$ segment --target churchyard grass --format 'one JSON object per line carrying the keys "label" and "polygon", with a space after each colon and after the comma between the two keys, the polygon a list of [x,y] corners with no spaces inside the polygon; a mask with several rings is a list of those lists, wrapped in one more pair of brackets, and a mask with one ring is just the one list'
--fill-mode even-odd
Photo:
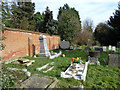
{"label": "churchyard grass", "polygon": [[[78,86],[82,84],[83,84],[85,88],[97,88],[101,87],[110,88],[115,88],[119,86],[120,86],[119,78],[118,77],[120,76],[119,71],[120,73],[120,68],[107,66],[106,65],[103,61],[103,58],[105,58],[106,62],[108,62],[107,58],[108,56],[106,52],[104,52],[102,53],[100,58],[99,59],[99,60],[101,64],[100,66],[94,65],[90,65],[88,66],[87,77],[85,82],[78,80],[73,79],[75,78],[69,79],[67,79],[60,77],[61,72],[64,72],[69,66],[71,62],[71,57],[80,57],[83,59],[81,60],[87,61],[88,57],[88,53],[87,53],[83,51],[84,50],[80,51],[76,49],[77,50],[67,51],[62,51],[62,54],[65,54],[65,57],[59,56],[58,58],[50,59],[41,58],[39,59],[31,57],[23,57],[30,60],[35,60],[35,64],[34,62],[33,65],[27,67],[20,64],[7,64],[4,66],[18,68],[22,69],[25,68],[30,72],[31,72],[32,76],[34,74],[40,74],[42,75],[56,77],[59,81],[59,82],[56,87],[59,88],[70,88],[68,87],[73,88],[74,86]],[[54,68],[50,71],[46,72],[48,73],[43,73],[44,70],[38,71],[35,69],[38,68],[48,63],[51,63],[49,62],[54,62]],[[57,51],[58,52],[57,50],[53,50],[53,51]]]}

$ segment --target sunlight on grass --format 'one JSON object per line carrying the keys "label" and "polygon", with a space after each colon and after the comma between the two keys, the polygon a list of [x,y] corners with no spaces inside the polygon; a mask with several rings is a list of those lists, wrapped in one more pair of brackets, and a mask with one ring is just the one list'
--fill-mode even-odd
{"label": "sunlight on grass", "polygon": [[[71,62],[71,58],[73,57],[77,58],[75,57],[81,57],[83,61],[87,61],[88,59],[88,53],[87,53],[82,50],[83,51],[76,50],[72,50],[74,51],[62,51],[62,54],[65,54],[65,57],[60,56],[57,58],[51,59],[41,58],[39,59],[31,57],[23,57],[30,60],[35,60],[35,63],[32,65],[28,67],[26,67],[22,65],[18,64],[20,65],[15,64],[17,65],[9,64],[4,66],[18,68],[22,69],[25,68],[33,74],[39,74],[49,76],[56,77],[59,81],[59,82],[56,87],[61,88],[67,88],[71,87],[72,88],[74,86],[78,86],[82,84],[83,84],[85,88],[97,88],[101,87],[110,88],[118,88],[116,87],[120,86],[119,77],[117,76],[120,76],[119,71],[120,73],[120,68],[114,67],[110,67],[105,65],[102,59],[105,58],[106,60],[106,62],[108,62],[107,57],[108,57],[107,53],[103,52],[100,57],[99,60],[101,64],[100,66],[94,65],[89,65],[86,80],[85,82],[73,79],[72,77],[72,79],[68,79],[62,78],[60,76],[61,72],[64,72],[69,66]],[[40,67],[48,63],[51,63],[49,62],[54,62],[54,68],[50,71],[46,72],[48,73],[43,73],[44,70],[38,71],[36,71],[36,68]],[[57,50],[52,50],[55,51]]]}

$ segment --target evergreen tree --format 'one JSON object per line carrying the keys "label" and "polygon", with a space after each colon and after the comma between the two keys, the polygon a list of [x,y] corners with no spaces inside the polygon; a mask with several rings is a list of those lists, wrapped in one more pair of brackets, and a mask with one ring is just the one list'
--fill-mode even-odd
{"label": "evergreen tree", "polygon": [[111,28],[105,23],[100,23],[96,26],[94,34],[95,40],[99,41],[101,44],[102,45],[110,45],[112,43],[110,35]]}
{"label": "evergreen tree", "polygon": [[34,25],[35,27],[34,22],[34,10],[35,4],[31,2],[18,2],[18,7],[20,10],[20,19],[21,17],[20,24],[20,28],[30,30],[34,30]]}
{"label": "evergreen tree", "polygon": [[18,1],[14,2],[10,4],[6,3],[7,2],[2,2],[2,20],[5,25],[5,26],[13,28],[17,28],[30,30],[34,30],[34,25],[35,27],[34,22],[34,17],[33,19],[34,15],[34,10],[35,4],[31,2],[16,2]]}
{"label": "evergreen tree", "polygon": [[71,8],[67,5],[69,4],[66,4],[62,7],[60,7],[58,17],[58,33],[61,37],[62,40],[67,40],[71,42],[73,41],[75,37],[77,37],[78,32],[82,31],[81,30],[81,23],[78,12],[74,9],[76,8]]}
{"label": "evergreen tree", "polygon": [[35,26],[35,31],[42,32],[43,32],[44,28],[43,30],[44,19],[44,15],[41,15],[40,12],[38,12],[34,14]]}
{"label": "evergreen tree", "polygon": [[43,31],[41,32],[46,33],[47,33],[51,35],[53,34],[57,34],[57,21],[53,19],[53,16],[52,11],[50,11],[49,7],[47,7],[45,12],[44,13],[44,18]]}
{"label": "evergreen tree", "polygon": [[10,7],[7,2],[1,2],[1,16],[3,24],[6,24],[4,25],[10,27],[11,26],[10,22],[11,24],[11,11]]}
{"label": "evergreen tree", "polygon": [[111,16],[109,20],[108,21],[108,25],[110,25],[112,29],[111,32],[110,36],[111,34],[111,41],[113,41],[112,44],[115,45],[116,45],[119,40],[120,42],[120,1],[118,4],[118,10],[114,11],[116,12],[112,14],[115,16]]}

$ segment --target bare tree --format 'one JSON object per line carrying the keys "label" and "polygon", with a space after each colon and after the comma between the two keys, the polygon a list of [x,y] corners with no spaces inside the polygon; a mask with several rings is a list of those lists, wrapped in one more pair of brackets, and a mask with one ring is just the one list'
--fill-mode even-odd
{"label": "bare tree", "polygon": [[93,32],[94,25],[93,24],[93,20],[89,19],[91,18],[86,18],[83,22],[83,31],[88,31]]}
{"label": "bare tree", "polygon": [[82,30],[83,28],[82,32],[79,32],[77,36],[74,40],[74,43],[77,44],[82,45],[86,45],[88,40],[88,39],[93,40],[93,27],[94,29],[93,24],[93,20],[92,20],[89,18],[88,18],[84,20],[83,22],[83,26]]}

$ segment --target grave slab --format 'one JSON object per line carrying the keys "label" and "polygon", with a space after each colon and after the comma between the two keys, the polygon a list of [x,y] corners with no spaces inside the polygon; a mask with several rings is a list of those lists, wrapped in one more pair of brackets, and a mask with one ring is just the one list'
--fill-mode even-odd
{"label": "grave slab", "polygon": [[17,87],[21,88],[42,88],[46,89],[50,88],[54,88],[58,81],[57,79],[52,77],[44,76],[37,74],[32,75],[29,79],[28,79],[24,81],[24,82],[20,84],[21,85]]}

